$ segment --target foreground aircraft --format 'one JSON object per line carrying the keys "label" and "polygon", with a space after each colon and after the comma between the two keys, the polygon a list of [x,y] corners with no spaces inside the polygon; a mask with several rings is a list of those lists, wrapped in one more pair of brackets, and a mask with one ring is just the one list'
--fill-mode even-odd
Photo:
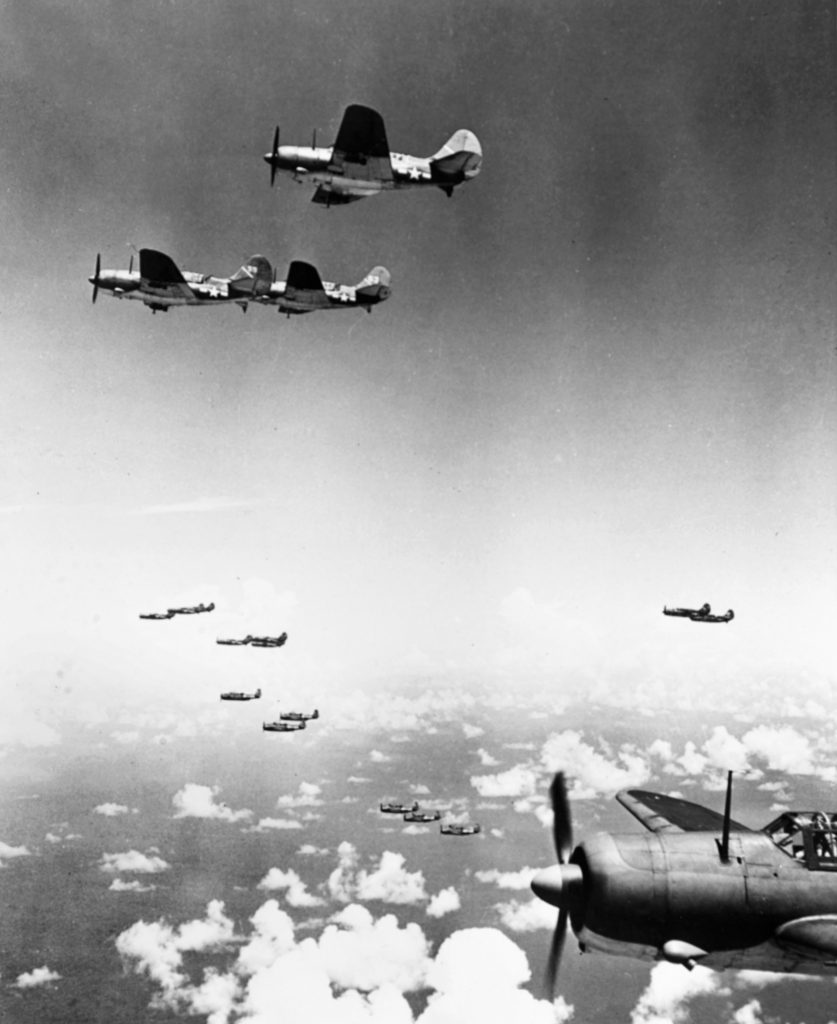
{"label": "foreground aircraft", "polygon": [[383,802],[379,805],[381,813],[404,814],[418,811],[419,807],[419,803],[416,801],[409,805],[395,802]]}
{"label": "foreground aircraft", "polygon": [[263,731],[280,732],[292,732],[302,730],[306,728],[306,721],[295,721],[291,722],[282,720],[273,722],[263,722]]}
{"label": "foreground aircraft", "polygon": [[442,824],[440,827],[440,833],[446,835],[465,836],[479,834],[481,831],[481,826],[476,823],[472,824]]}
{"label": "foreground aircraft", "polygon": [[732,776],[729,772],[724,815],[682,799],[639,790],[621,791],[616,797],[651,833],[596,834],[573,848],[572,829],[564,776],[556,775],[549,791],[554,815],[553,835],[558,864],[540,871],[530,884],[536,896],[560,909],[547,971],[553,987],[569,921],[583,952],[600,952],[673,962],[691,969],[697,964],[720,970],[729,968],[812,974],[837,974],[837,813],[786,812],[758,832],[736,822],[730,817]]}
{"label": "foreground aircraft", "polygon": [[372,307],[389,298],[391,276],[388,270],[381,266],[376,266],[355,286],[323,282],[316,268],[311,264],[300,261],[292,261],[289,268],[287,281],[271,283],[269,293],[255,300],[265,304],[276,305],[279,312],[287,315],[307,313],[317,310],[362,308],[371,313]]}
{"label": "foreground aircraft", "polygon": [[694,622],[725,623],[730,622],[734,617],[734,611],[730,608],[724,615],[716,615],[710,614],[700,615],[696,614],[689,616],[690,620]]}
{"label": "foreground aircraft", "polygon": [[437,810],[435,811],[426,811],[417,810],[406,812],[403,816],[404,822],[431,822],[440,820],[441,816],[441,812]]}
{"label": "foreground aircraft", "polygon": [[189,606],[177,608],[169,608],[168,613],[175,615],[192,615],[214,611],[215,607],[214,601],[206,605],[201,603],[195,606]]}
{"label": "foreground aircraft", "polygon": [[284,631],[281,635],[274,637],[269,636],[253,637],[248,638],[251,646],[264,648],[273,647],[281,647],[286,643],[288,636]]}
{"label": "foreground aircraft", "polygon": [[251,693],[230,691],[231,692],[225,692],[220,695],[220,699],[224,701],[248,701],[261,698],[262,692],[259,687],[255,692]]}
{"label": "foreground aircraft", "polygon": [[173,618],[175,614],[175,612],[171,610],[164,612],[142,613],[138,614],[140,619],[149,620],[165,620]]}
{"label": "foreground aircraft", "polygon": [[473,132],[459,128],[436,154],[425,158],[390,152],[382,116],[366,106],[353,104],[346,109],[333,147],[317,147],[315,136],[311,147],[280,145],[279,127],[275,131],[272,149],[264,158],[271,168],[270,180],[273,185],[277,171],[290,174],[296,182],[316,186],[312,202],[327,206],[346,204],[383,191],[421,186],[439,187],[450,197],[455,187],[476,176],[481,169],[482,153],[480,144]]}
{"label": "foreground aircraft", "polygon": [[296,722],[306,722],[311,720],[315,720],[319,718],[319,712],[316,708],[313,713],[295,712],[289,712],[281,713],[279,717],[279,721]]}
{"label": "foreground aircraft", "polygon": [[667,616],[671,616],[689,618],[693,619],[709,615],[711,608],[709,604],[705,603],[700,609],[678,608],[669,608],[664,605],[663,614]]}

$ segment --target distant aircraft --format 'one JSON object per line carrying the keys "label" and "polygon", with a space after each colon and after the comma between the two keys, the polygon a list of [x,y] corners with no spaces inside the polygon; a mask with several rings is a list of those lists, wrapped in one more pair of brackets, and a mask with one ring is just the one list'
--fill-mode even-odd
{"label": "distant aircraft", "polygon": [[404,822],[431,822],[440,820],[441,816],[441,812],[437,810],[435,811],[426,811],[417,810],[406,812],[403,816]]}
{"label": "distant aircraft", "polygon": [[280,720],[273,722],[263,722],[263,731],[282,732],[292,732],[302,730],[306,728],[306,721],[284,721]]}
{"label": "distant aircraft", "polygon": [[181,271],[168,255],[152,249],[140,249],[139,254],[140,271],[133,271],[133,257],[128,271],[101,269],[101,257],[97,254],[95,274],[87,280],[93,285],[93,302],[95,303],[100,287],[116,298],[140,300],[154,312],[165,312],[172,306],[207,306],[235,303],[246,312],[248,303],[268,291],[272,282],[271,264],[263,257],[255,255],[230,278],[223,278],[187,271]]}
{"label": "distant aircraft", "polygon": [[692,969],[697,963],[718,970],[733,968],[809,974],[837,974],[837,813],[787,811],[757,832],[735,821],[730,817],[732,776],[729,772],[724,815],[683,799],[639,790],[621,791],[616,799],[652,833],[597,833],[573,849],[572,827],[564,777],[557,774],[550,789],[554,823],[553,838],[559,864],[540,871],[530,884],[536,896],[560,910],[549,959],[548,975],[553,986],[569,921],[583,952],[599,952],[672,962]]}
{"label": "distant aircraft", "polygon": [[220,695],[220,699],[226,701],[248,701],[261,698],[262,693],[260,688],[252,693],[229,691],[231,692],[225,692]]}
{"label": "distant aircraft", "polygon": [[471,835],[478,834],[482,831],[480,824],[475,823],[473,824],[442,824],[440,827],[440,833],[444,835],[466,836]]}
{"label": "distant aircraft", "polygon": [[229,638],[216,638],[216,644],[225,645],[232,645],[237,646],[250,644],[254,638],[249,634],[247,637],[241,639]]}
{"label": "distant aircraft", "polygon": [[730,608],[725,614],[721,615],[711,615],[713,614],[699,615],[696,614],[689,617],[692,622],[725,623],[730,622],[734,617],[734,611]]}
{"label": "distant aircraft", "polygon": [[215,605],[213,601],[207,605],[203,604],[199,604],[195,606],[191,606],[176,608],[169,608],[167,612],[176,615],[191,615],[210,612],[215,609]]}
{"label": "distant aircraft", "polygon": [[482,162],[482,151],[478,138],[468,130],[459,128],[436,154],[425,158],[390,152],[383,120],[379,113],[366,106],[354,104],[346,107],[334,147],[317,147],[315,136],[311,147],[280,146],[279,127],[275,131],[272,149],[264,158],[271,168],[270,180],[273,185],[277,171],[290,174],[296,182],[316,186],[312,202],[327,206],[346,204],[383,191],[421,186],[440,187],[450,198],[454,188],[478,175]]}
{"label": "distant aircraft", "polygon": [[667,616],[672,616],[690,618],[696,618],[709,615],[711,609],[709,604],[705,603],[700,609],[678,608],[669,608],[664,605],[663,614]]}
{"label": "distant aircraft", "polygon": [[276,306],[289,317],[293,314],[301,314],[319,310],[362,308],[371,313],[372,307],[389,298],[391,276],[388,270],[381,266],[376,266],[355,286],[323,282],[316,268],[311,264],[300,261],[291,261],[286,282],[273,282],[268,293],[256,301]]}
{"label": "distant aircraft", "polygon": [[140,619],[151,620],[164,620],[173,618],[175,613],[176,612],[170,610],[165,612],[143,613],[138,614]]}
{"label": "distant aircraft", "polygon": [[251,646],[264,648],[271,647],[281,647],[286,643],[288,636],[285,631],[280,635],[275,637],[267,636],[256,637],[252,636],[248,638]]}
{"label": "distant aircraft", "polygon": [[298,722],[306,722],[311,720],[315,720],[319,718],[319,712],[316,708],[313,713],[295,712],[289,712],[281,713],[279,717],[280,721]]}
{"label": "distant aircraft", "polygon": [[418,811],[419,807],[419,803],[416,801],[409,805],[401,803],[391,802],[383,802],[379,804],[380,812],[392,814],[404,814]]}

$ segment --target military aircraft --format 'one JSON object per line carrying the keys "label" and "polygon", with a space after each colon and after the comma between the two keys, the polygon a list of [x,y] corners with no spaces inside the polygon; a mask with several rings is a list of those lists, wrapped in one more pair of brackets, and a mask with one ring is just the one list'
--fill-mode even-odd
{"label": "military aircraft", "polygon": [[215,604],[212,602],[208,604],[199,604],[195,606],[189,606],[177,608],[169,608],[168,613],[175,615],[191,615],[210,612],[215,609]]}
{"label": "military aircraft", "polygon": [[663,614],[667,616],[672,616],[688,618],[697,618],[709,615],[711,608],[709,604],[705,603],[700,609],[678,608],[669,608],[664,605]]}
{"label": "military aircraft", "polygon": [[251,643],[254,638],[249,635],[241,639],[233,638],[216,638],[216,644],[223,645],[230,645],[234,646],[247,645]]}
{"label": "military aircraft", "polygon": [[175,612],[171,610],[164,612],[142,613],[138,614],[140,619],[151,620],[165,620],[173,618],[175,614]]}
{"label": "military aircraft", "polygon": [[391,802],[383,802],[379,804],[380,812],[394,814],[404,814],[418,811],[419,807],[419,803],[416,801],[409,805],[401,803]]}
{"label": "military aircraft", "polygon": [[306,728],[306,721],[284,721],[280,720],[272,722],[263,722],[263,731],[278,732],[292,732],[302,730]]}
{"label": "military aircraft", "polygon": [[724,615],[715,615],[711,614],[701,615],[696,614],[689,616],[690,620],[694,622],[725,623],[730,622],[734,617],[734,613],[732,609],[729,609]]}
{"label": "military aircraft", "polygon": [[279,717],[280,721],[299,722],[306,722],[311,720],[315,720],[319,718],[319,712],[316,708],[313,713],[295,712],[289,712],[281,713]]}
{"label": "military aircraft", "polygon": [[404,822],[431,822],[440,820],[441,816],[441,812],[437,810],[433,811],[426,811],[417,810],[406,812],[403,816]]}
{"label": "military aircraft", "polygon": [[481,831],[481,826],[476,823],[472,824],[442,824],[440,827],[440,833],[446,835],[465,836],[479,834]]}
{"label": "military aircraft", "polygon": [[729,772],[724,815],[682,799],[639,790],[621,791],[616,797],[651,833],[595,834],[573,849],[572,828],[564,775],[556,775],[549,790],[554,815],[553,838],[559,864],[540,871],[530,883],[536,896],[560,910],[547,966],[550,983],[554,983],[569,921],[583,952],[600,952],[673,962],[691,969],[698,963],[719,970],[734,968],[810,974],[837,974],[837,813],[787,812],[757,831],[731,819],[732,776]]}
{"label": "military aircraft", "polygon": [[273,186],[277,171],[290,174],[296,182],[316,186],[312,201],[327,207],[349,203],[383,191],[421,186],[436,186],[450,197],[455,187],[473,178],[479,173],[482,162],[481,146],[475,135],[466,129],[458,129],[439,151],[430,157],[422,158],[390,151],[383,120],[378,112],[365,106],[354,104],[346,107],[335,143],[329,147],[317,147],[315,134],[311,147],[280,145],[279,127],[275,130],[272,149],[264,158],[270,166],[270,181]]}
{"label": "military aircraft", "polygon": [[274,637],[269,636],[255,637],[250,637],[249,642],[252,647],[268,648],[269,647],[281,647],[286,643],[288,635],[285,631],[281,635]]}
{"label": "military aircraft", "polygon": [[371,313],[372,307],[389,298],[391,276],[388,270],[381,266],[376,266],[355,286],[323,282],[316,268],[311,264],[301,261],[291,261],[286,281],[272,283],[268,292],[254,301],[277,306],[280,313],[284,312],[289,317],[293,314],[302,314],[317,310],[362,308]]}
{"label": "military aircraft", "polygon": [[224,701],[248,701],[261,698],[262,692],[260,688],[257,688],[255,692],[251,693],[230,691],[231,692],[225,692],[220,695],[220,699]]}
{"label": "military aircraft", "polygon": [[100,287],[116,298],[140,300],[154,312],[166,312],[171,306],[208,306],[235,303],[246,313],[248,303],[266,293],[272,284],[272,271],[269,261],[256,254],[229,279],[188,271],[181,271],[168,255],[152,249],[139,249],[139,271],[133,270],[133,257],[128,271],[101,269],[101,256],[97,255],[95,273],[88,280],[93,286],[93,302],[95,303]]}

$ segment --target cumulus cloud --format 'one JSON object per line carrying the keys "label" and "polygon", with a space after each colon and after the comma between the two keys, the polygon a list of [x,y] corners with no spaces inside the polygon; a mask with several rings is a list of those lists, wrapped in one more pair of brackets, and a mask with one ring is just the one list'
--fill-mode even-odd
{"label": "cumulus cloud", "polygon": [[446,914],[460,909],[461,905],[461,901],[458,893],[455,888],[451,886],[442,890],[438,893],[432,896],[426,911],[428,916],[439,918]]}
{"label": "cumulus cloud", "polygon": [[152,884],[144,884],[137,880],[125,881],[119,878],[115,878],[109,887],[109,891],[122,892],[144,893],[155,890],[156,886]]}
{"label": "cumulus cloud", "polygon": [[788,727],[775,727],[761,725],[746,732],[742,738],[743,745],[750,754],[765,761],[768,769],[795,774],[812,774],[814,770],[814,754],[809,740],[795,729]]}
{"label": "cumulus cloud", "polygon": [[193,817],[234,822],[247,819],[252,816],[252,811],[245,809],[234,811],[223,803],[216,803],[215,798],[219,791],[219,786],[211,787],[192,783],[188,783],[175,794],[172,800],[176,810],[174,818]]}
{"label": "cumulus cloud", "polygon": [[133,849],[122,853],[103,853],[99,867],[101,871],[114,874],[121,872],[148,874],[160,873],[169,869],[170,865],[160,857],[153,854],[149,856]]}
{"label": "cumulus cloud", "polygon": [[421,871],[409,872],[404,868],[405,860],[403,855],[389,851],[384,851],[377,866],[371,872],[360,868],[357,851],[351,843],[343,841],[338,848],[338,866],[330,875],[327,883],[329,892],[333,898],[346,902],[356,899],[367,900],[379,900],[398,904],[422,902],[427,899],[424,876]]}
{"label": "cumulus cloud", "polygon": [[480,759],[480,763],[485,767],[496,767],[500,762],[487,751],[480,747],[477,751],[477,755]]}
{"label": "cumulus cloud", "polygon": [[495,906],[503,926],[514,932],[527,932],[543,929],[551,931],[556,927],[556,914],[554,909],[542,901],[534,898],[524,903],[515,900]]}
{"label": "cumulus cloud", "polygon": [[129,808],[125,805],[110,802],[106,802],[98,805],[94,808],[94,812],[107,817],[113,817],[129,813]]}
{"label": "cumulus cloud", "polygon": [[310,907],[323,905],[324,900],[308,892],[306,886],[297,873],[291,869],[284,871],[274,866],[258,884],[258,888],[269,891],[286,890],[286,899],[289,905],[296,907]]}
{"label": "cumulus cloud", "polygon": [[504,872],[494,869],[476,870],[475,877],[482,882],[495,884],[499,887],[517,890],[527,890],[538,869],[532,868],[527,866],[516,872]]}
{"label": "cumulus cloud", "polygon": [[656,965],[652,968],[648,984],[631,1013],[630,1024],[684,1024],[688,1019],[688,1002],[697,996],[722,992],[719,976],[708,969],[699,966],[690,971],[683,970],[682,966],[663,962]]}
{"label": "cumulus cloud", "polygon": [[373,749],[369,755],[369,759],[374,763],[382,763],[390,761],[390,757],[377,749]]}
{"label": "cumulus cloud", "polygon": [[581,733],[573,730],[566,730],[548,737],[541,751],[541,763],[550,774],[559,771],[566,772],[571,781],[573,797],[588,799],[598,795],[611,795],[620,789],[640,786],[648,780],[650,773],[647,759],[625,744],[612,756],[601,753],[585,741]]}
{"label": "cumulus cloud", "polygon": [[301,782],[296,795],[284,795],[279,797],[276,804],[277,808],[294,808],[302,806],[310,807],[322,805],[323,801],[320,797],[322,791],[320,786],[312,783],[303,782]]}
{"label": "cumulus cloud", "polygon": [[60,979],[61,975],[44,965],[29,972],[22,973],[16,978],[15,987],[21,989],[26,989],[33,988],[49,984]]}
{"label": "cumulus cloud", "polygon": [[538,775],[531,769],[521,764],[506,771],[492,775],[471,776],[470,782],[482,797],[512,797],[531,796],[536,793],[538,785]]}
{"label": "cumulus cloud", "polygon": [[12,846],[0,841],[0,867],[4,866],[6,860],[13,859],[32,855],[26,846]]}
{"label": "cumulus cloud", "polygon": [[[157,988],[152,1007],[208,1017],[208,1024],[262,1024],[275,1019],[279,1006],[284,1024],[303,1024],[326,1020],[334,1024],[458,1024],[463,1020],[478,1020],[483,1024],[562,1024],[573,1012],[562,999],[553,1004],[537,999],[520,987],[531,978],[525,953],[496,929],[478,928],[456,932],[444,942],[434,960],[421,926],[411,922],[402,927],[391,913],[376,920],[366,907],[352,903],[331,919],[319,937],[296,941],[292,919],[271,899],[253,914],[248,935],[234,936],[220,903],[210,904],[205,920],[174,927],[164,920],[136,923],[117,937],[117,947],[127,967],[150,978]],[[193,984],[183,969],[183,953],[189,951],[212,951],[214,967],[204,968],[201,982]],[[416,1018],[403,994],[430,989],[427,1008]],[[233,939],[241,945],[237,956],[223,968],[224,950]],[[200,934],[190,927],[195,924],[202,926]]]}
{"label": "cumulus cloud", "polygon": [[484,729],[478,726],[472,725],[468,723],[462,723],[462,729],[464,734],[467,739],[472,739],[484,734]]}
{"label": "cumulus cloud", "polygon": [[325,847],[317,847],[312,844],[304,844],[298,848],[297,854],[305,856],[323,856],[329,854],[329,849]]}
{"label": "cumulus cloud", "polygon": [[303,825],[299,820],[293,819],[269,818],[261,818],[258,823],[243,831],[262,832],[270,830],[285,830],[302,829]]}

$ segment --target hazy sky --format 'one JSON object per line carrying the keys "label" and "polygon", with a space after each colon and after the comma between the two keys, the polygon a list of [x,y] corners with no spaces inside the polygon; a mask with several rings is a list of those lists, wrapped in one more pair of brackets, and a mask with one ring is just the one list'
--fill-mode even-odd
{"label": "hazy sky", "polygon": [[[835,9],[829,2],[673,2],[666,0],[495,2],[118,3],[9,0],[0,6],[0,216],[2,226],[0,543],[5,584],[0,591],[9,728],[46,728],[173,694],[197,702],[220,682],[250,685],[274,673],[271,652],[223,651],[211,641],[226,630],[290,632],[281,670],[299,695],[421,679],[455,687],[470,679],[624,705],[637,693],[654,706],[748,708],[754,696],[830,711],[837,601],[837,422],[835,298]],[[132,245],[163,249],[184,269],[228,275],[256,252],[284,271],[290,259],[311,260],[326,279],[355,284],[377,263],[392,271],[392,299],[375,310],[283,318],[264,308],[183,309],[153,316],[141,304],[89,298],[97,251],[104,267],[127,267]],[[347,103],[366,103],[383,113],[392,149],[429,156],[459,127],[474,130],[484,149],[483,173],[448,199],[438,189],[385,195],[330,211],[310,204],[311,190],[280,177],[272,192],[263,158],[278,123],[285,143],[332,142]],[[737,613],[729,627],[663,619],[662,604],[703,604]],[[211,598],[219,609],[199,621],[139,622],[136,613]]]}

